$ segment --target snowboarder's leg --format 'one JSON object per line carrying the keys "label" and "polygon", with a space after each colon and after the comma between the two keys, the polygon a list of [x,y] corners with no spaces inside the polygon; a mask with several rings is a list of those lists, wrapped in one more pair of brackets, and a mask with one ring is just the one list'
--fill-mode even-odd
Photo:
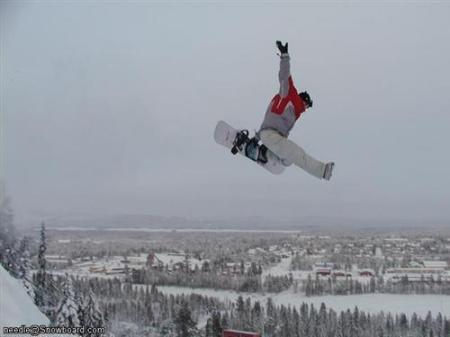
{"label": "snowboarder's leg", "polygon": [[326,164],[318,160],[307,154],[300,146],[273,130],[267,129],[260,132],[259,136],[264,145],[265,145],[280,158],[287,163],[293,163],[312,175],[320,179],[324,177]]}

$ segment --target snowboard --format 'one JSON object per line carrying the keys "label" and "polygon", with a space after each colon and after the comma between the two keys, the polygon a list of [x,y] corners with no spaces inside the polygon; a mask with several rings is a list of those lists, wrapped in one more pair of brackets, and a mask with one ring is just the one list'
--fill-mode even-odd
{"label": "snowboard", "polygon": [[257,164],[273,174],[280,174],[284,171],[285,167],[280,159],[266,147],[262,144],[259,144],[256,139],[250,139],[248,130],[237,130],[227,123],[223,121],[219,121],[216,126],[214,134],[214,138],[217,143],[226,147],[232,151],[230,152],[234,155],[238,153],[251,160],[257,163]]}

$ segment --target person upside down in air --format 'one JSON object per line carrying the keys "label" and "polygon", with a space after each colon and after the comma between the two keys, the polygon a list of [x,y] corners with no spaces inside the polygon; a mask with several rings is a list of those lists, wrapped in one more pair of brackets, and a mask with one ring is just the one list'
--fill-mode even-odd
{"label": "person upside down in air", "polygon": [[280,89],[278,94],[273,97],[266,111],[263,122],[257,134],[256,139],[259,138],[264,145],[281,159],[284,165],[288,166],[294,164],[298,166],[310,174],[320,179],[330,180],[334,166],[333,162],[324,163],[307,154],[299,145],[288,139],[289,133],[302,113],[313,106],[313,102],[309,94],[305,91],[299,93],[294,85],[292,77],[290,73],[290,57],[288,53],[288,43],[282,44],[280,40],[275,42],[280,52],[280,68],[279,73]]}

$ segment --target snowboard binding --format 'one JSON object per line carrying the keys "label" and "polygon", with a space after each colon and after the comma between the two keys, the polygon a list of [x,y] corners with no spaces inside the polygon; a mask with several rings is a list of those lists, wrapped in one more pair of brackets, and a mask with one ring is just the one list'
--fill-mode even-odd
{"label": "snowboard binding", "polygon": [[267,155],[267,147],[263,145],[258,144],[259,141],[257,137],[249,138],[249,130],[242,130],[237,133],[236,137],[233,143],[233,147],[230,149],[233,155],[237,154],[238,152],[242,152],[245,146],[244,152],[245,156],[254,161],[259,163],[264,164],[268,162]]}
{"label": "snowboard binding", "polygon": [[282,173],[285,169],[279,158],[265,146],[262,143],[257,131],[252,139],[249,134],[249,130],[236,129],[224,121],[219,121],[216,126],[214,133],[214,138],[217,143],[226,147],[228,152],[231,150],[232,154],[238,154],[251,160],[269,172],[277,175]]}
{"label": "snowboard binding", "polygon": [[237,133],[235,140],[233,142],[233,146],[231,149],[232,154],[235,155],[239,152],[243,150],[243,146],[248,143],[249,139],[248,137],[249,133],[249,131],[247,130],[241,130],[241,131]]}

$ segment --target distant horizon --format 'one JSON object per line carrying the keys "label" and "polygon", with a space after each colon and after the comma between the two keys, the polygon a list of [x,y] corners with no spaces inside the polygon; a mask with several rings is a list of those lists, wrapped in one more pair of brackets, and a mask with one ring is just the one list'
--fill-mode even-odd
{"label": "distant horizon", "polygon": [[123,214],[78,214],[29,217],[26,221],[18,219],[17,227],[22,229],[27,228],[38,227],[43,221],[49,229],[80,229],[116,230],[120,229],[126,231],[127,227],[130,231],[149,230],[202,230],[214,229],[233,230],[251,230],[270,231],[278,229],[284,231],[289,230],[296,231],[321,229],[330,231],[343,229],[374,230],[397,230],[402,228],[411,230],[438,231],[436,234],[443,234],[442,229],[450,236],[450,219],[440,219],[398,218],[394,219],[384,218],[377,219],[373,218],[318,216],[301,216],[280,218],[254,215],[250,216],[231,217],[213,216],[192,216],[141,214]]}

